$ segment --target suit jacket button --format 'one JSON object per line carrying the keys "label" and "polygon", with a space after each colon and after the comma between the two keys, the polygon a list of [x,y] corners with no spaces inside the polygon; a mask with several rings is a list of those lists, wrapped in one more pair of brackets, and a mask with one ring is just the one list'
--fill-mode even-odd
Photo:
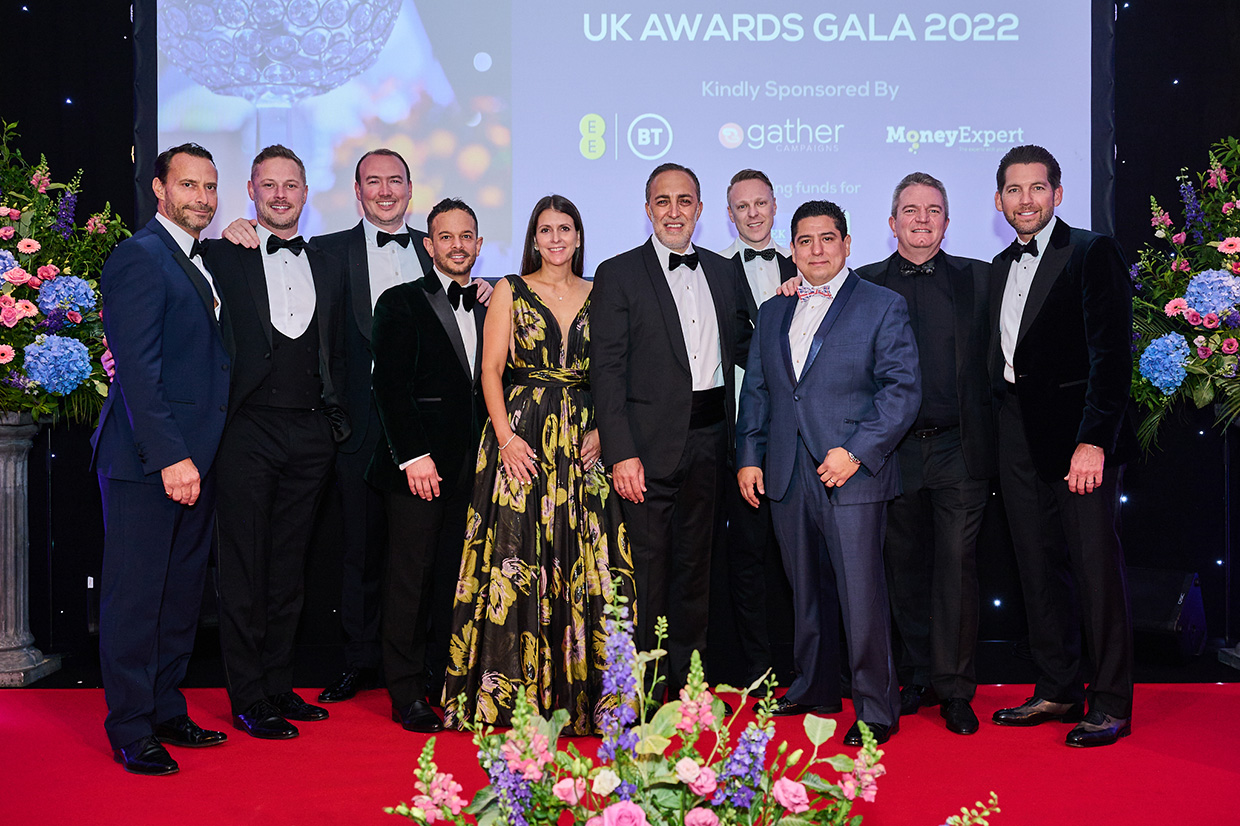
{"label": "suit jacket button", "polygon": [[221,405],[219,409],[220,409],[221,412],[226,412],[227,410],[227,406],[225,405]]}
{"label": "suit jacket button", "polygon": [[227,364],[222,364],[221,366],[223,371],[228,371],[229,369],[229,365]]}

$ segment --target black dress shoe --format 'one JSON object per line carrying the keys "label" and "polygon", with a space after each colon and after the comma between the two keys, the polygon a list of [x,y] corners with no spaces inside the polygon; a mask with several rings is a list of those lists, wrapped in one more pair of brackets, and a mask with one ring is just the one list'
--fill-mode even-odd
{"label": "black dress shoe", "polygon": [[376,688],[380,685],[378,668],[370,667],[350,668],[343,673],[331,684],[320,692],[317,698],[319,702],[326,703],[340,702],[351,699],[360,691]]}
{"label": "black dress shoe", "polygon": [[1035,726],[1048,721],[1075,723],[1083,720],[1083,703],[1059,703],[1041,699],[1035,696],[1029,698],[1019,706],[1011,708],[997,710],[992,717],[993,722],[999,725],[1024,727]]}
{"label": "black dress shoe", "polygon": [[187,715],[182,714],[154,726],[153,734],[161,743],[190,748],[199,748],[217,745],[227,741],[227,736],[224,732],[202,729]]}
{"label": "black dress shoe", "polygon": [[[893,734],[898,731],[898,723],[888,726],[881,724],[865,722],[877,744],[881,745],[887,742]],[[843,739],[843,745],[858,747],[864,743],[858,723],[854,722]]]}
{"label": "black dress shoe", "polygon": [[276,707],[265,698],[254,703],[244,711],[233,715],[233,724],[236,729],[243,731],[253,737],[261,739],[291,739],[298,736],[298,730],[281,715]]}
{"label": "black dress shoe", "polygon": [[842,711],[842,703],[814,705],[798,703],[788,699],[786,695],[775,700],[772,712],[772,716],[792,716],[808,714],[834,714]]}
{"label": "black dress shoe", "polygon": [[1100,711],[1091,709],[1084,719],[1071,730],[1066,738],[1066,745],[1076,747],[1092,747],[1110,745],[1116,742],[1119,738],[1128,736],[1131,732],[1130,718],[1115,718]]}
{"label": "black dress shoe", "polygon": [[979,728],[979,721],[972,709],[968,700],[961,698],[954,698],[943,702],[940,708],[940,714],[945,721],[947,729],[954,733],[965,735],[976,733]]}
{"label": "black dress shoe", "polygon": [[400,723],[405,730],[420,733],[435,733],[443,730],[442,720],[438,717],[429,704],[422,700],[416,700],[407,706],[392,709],[392,717],[393,721]]}
{"label": "black dress shoe", "polygon": [[166,750],[153,735],[148,735],[113,751],[114,760],[122,765],[127,772],[150,776],[161,776],[179,772],[179,766]]}
{"label": "black dress shoe", "polygon": [[328,718],[329,713],[326,709],[306,703],[296,692],[289,691],[269,697],[268,699],[284,719],[306,722],[320,721]]}
{"label": "black dress shoe", "polygon": [[915,714],[921,707],[931,707],[940,703],[940,699],[932,688],[917,684],[910,684],[903,687],[900,691],[900,716]]}

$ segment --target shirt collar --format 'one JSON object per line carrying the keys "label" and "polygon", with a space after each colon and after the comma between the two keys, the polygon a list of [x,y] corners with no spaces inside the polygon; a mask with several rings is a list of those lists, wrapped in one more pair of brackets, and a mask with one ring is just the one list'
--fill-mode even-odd
{"label": "shirt collar", "polygon": [[[367,245],[371,247],[378,247],[377,236],[378,232],[389,232],[380,228],[375,225],[364,217],[362,221],[366,238]],[[388,234],[398,234],[401,232],[410,232],[410,244],[415,242],[412,231],[407,225],[401,225],[403,226],[394,233]]]}
{"label": "shirt collar", "polygon": [[172,237],[174,241],[184,254],[189,258],[194,243],[196,239],[184,229],[169,219],[161,213],[157,212],[155,217],[160,223],[169,233]]}
{"label": "shirt collar", "polygon": [[[650,239],[652,243],[657,257],[665,274],[670,274],[669,263],[669,256],[673,251],[663,245],[656,236],[652,233]],[[691,242],[686,249],[679,254],[683,256],[691,254],[695,252],[694,246]]]}

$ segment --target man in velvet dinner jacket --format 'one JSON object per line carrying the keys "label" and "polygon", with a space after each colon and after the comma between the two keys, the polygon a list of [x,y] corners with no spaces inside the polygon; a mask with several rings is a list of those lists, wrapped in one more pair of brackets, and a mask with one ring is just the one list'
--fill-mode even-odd
{"label": "man in velvet dinner jacket", "polygon": [[427,701],[428,690],[439,691],[446,666],[452,602],[460,566],[466,514],[473,488],[474,469],[485,407],[478,380],[485,308],[476,301],[477,285],[470,283],[470,273],[481,245],[475,213],[462,201],[445,198],[429,212],[427,246],[435,266],[423,279],[389,288],[376,303],[372,333],[374,353],[373,389],[383,435],[374,454],[366,479],[383,493],[388,514],[389,540],[382,612],[383,663],[395,721],[411,732],[435,732],[443,725]]}
{"label": "man in velvet dinner jacket", "polygon": [[291,150],[276,144],[263,149],[253,160],[248,190],[256,210],[261,248],[251,249],[221,240],[208,244],[207,259],[228,309],[234,366],[228,420],[219,450],[218,557],[221,645],[235,728],[262,739],[288,739],[299,733],[289,721],[325,720],[327,711],[308,704],[293,691],[294,642],[304,597],[304,565],[318,504],[327,485],[338,441],[348,436],[348,420],[342,409],[345,381],[343,341],[344,275],[342,264],[296,234],[307,193],[304,165]]}
{"label": "man in velvet dinner jacket", "polygon": [[[898,686],[892,656],[890,622],[882,550],[887,501],[900,492],[898,460],[893,454],[917,413],[921,398],[917,351],[904,299],[890,290],[860,279],[845,264],[850,245],[844,213],[834,202],[810,201],[798,208],[792,220],[792,257],[804,279],[796,296],[778,296],[762,305],[746,371],[737,430],[738,485],[751,506],[764,492],[770,501],[773,520],[794,592],[796,678],[776,707],[782,714],[833,713],[841,710],[837,615],[842,610],[852,676],[852,699],[857,721],[866,723],[881,744],[899,729]],[[861,745],[860,729],[855,723],[843,739],[846,745]]]}
{"label": "man in velvet dinner jacket", "polygon": [[611,468],[635,559],[637,646],[644,651],[655,647],[655,621],[660,615],[668,618],[667,673],[670,700],[686,682],[692,650],[706,651],[711,555],[723,532],[723,490],[734,428],[734,365],[744,363],[752,328],[740,296],[742,278],[734,262],[690,244],[702,208],[698,178],[687,167],[664,163],[652,172],[646,184],[646,209],[654,234],[645,244],[602,262],[596,271],[592,296],[591,382],[597,411],[603,462]]}
{"label": "man in velvet dinner jacket", "polygon": [[223,309],[201,258],[198,235],[210,222],[216,209],[216,171],[209,152],[194,143],[161,152],[154,165],[158,215],[113,251],[102,272],[103,325],[116,360],[115,376],[92,441],[102,497],[105,527],[100,620],[100,660],[108,714],[104,725],[116,759],[130,772],[149,775],[171,774],[179,768],[161,743],[197,747],[225,741],[224,733],[202,730],[188,717],[186,703],[178,687],[185,674],[194,642],[215,516],[215,457],[225,422],[229,391],[230,361],[217,315]]}
{"label": "man in velvet dinner jacket", "polygon": [[[1123,553],[1115,519],[1123,464],[1135,455],[1136,443],[1129,404],[1132,323],[1131,286],[1117,243],[1107,236],[1072,228],[1053,214],[1063,196],[1060,165],[1045,148],[1030,145],[1012,148],[999,163],[995,205],[1017,233],[1017,240],[993,260],[991,272],[991,375],[998,411],[999,477],[1025,599],[1032,655],[1040,673],[1032,697],[1020,706],[996,711],[992,719],[1000,725],[1031,726],[1048,721],[1079,722],[1065,738],[1070,747],[1110,745],[1131,731],[1133,649]],[[1094,672],[1087,692],[1082,687],[1081,627]],[[1089,713],[1081,720],[1083,698]]]}

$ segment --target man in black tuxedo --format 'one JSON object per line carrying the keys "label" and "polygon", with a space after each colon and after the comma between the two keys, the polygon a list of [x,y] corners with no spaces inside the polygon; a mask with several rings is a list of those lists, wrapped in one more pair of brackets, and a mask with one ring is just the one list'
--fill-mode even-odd
{"label": "man in black tuxedo", "polygon": [[[1132,319],[1130,281],[1118,246],[1112,238],[1070,227],[1053,215],[1063,196],[1060,166],[1045,148],[1030,145],[1012,148],[999,163],[995,203],[1019,238],[993,261],[991,271],[991,324],[990,371],[998,412],[999,477],[1025,598],[1032,655],[1040,673],[1033,696],[1018,707],[995,711],[993,718],[999,725],[1030,726],[1051,720],[1080,721],[1085,699],[1089,712],[1067,735],[1068,746],[1105,746],[1130,733],[1133,651],[1123,552],[1115,523],[1122,466],[1136,451],[1129,406]],[[1081,625],[1088,657],[1095,669],[1087,692],[1082,687]]]}
{"label": "man in black tuxedo", "polygon": [[687,167],[668,163],[655,168],[646,183],[646,210],[654,235],[644,244],[601,263],[596,271],[592,299],[591,375],[604,462],[611,468],[635,556],[637,643],[645,651],[654,647],[656,618],[668,617],[668,690],[672,699],[686,682],[691,652],[705,650],[709,607],[710,561],[714,544],[722,537],[723,485],[732,448],[735,414],[734,366],[744,364],[752,329],[741,294],[741,276],[734,262],[706,250],[692,248],[691,238],[702,208],[698,178]]}
{"label": "man in black tuxedo", "polygon": [[478,379],[485,309],[476,300],[477,286],[470,283],[470,274],[482,242],[473,210],[460,200],[444,199],[429,212],[426,247],[434,262],[433,271],[416,282],[400,284],[384,292],[376,305],[372,330],[374,357],[373,392],[383,434],[365,478],[384,494],[388,518],[389,538],[382,613],[383,663],[395,721],[411,732],[435,732],[443,725],[427,701],[427,692],[442,686],[456,580],[460,565],[466,513],[471,498],[476,457],[485,408]]}
{"label": "man in black tuxedo", "polygon": [[229,334],[234,363],[228,421],[219,450],[218,558],[221,644],[235,728],[261,739],[288,739],[299,733],[289,720],[314,721],[327,718],[326,710],[308,704],[292,690],[294,642],[304,594],[304,565],[315,513],[335,459],[335,442],[348,436],[347,418],[343,411],[344,376],[343,325],[344,274],[342,264],[296,234],[307,193],[304,165],[290,149],[274,144],[255,156],[247,189],[256,209],[261,248],[250,249],[223,241],[210,243],[207,258],[229,312]]}
{"label": "man in black tuxedo", "polygon": [[216,453],[225,422],[231,364],[220,326],[218,293],[202,261],[198,238],[215,214],[217,175],[210,153],[198,144],[183,144],[158,155],[152,184],[157,200],[157,216],[113,251],[102,271],[103,326],[116,361],[115,376],[92,439],[94,467],[99,477],[105,525],[99,633],[101,670],[108,712],[104,725],[116,760],[130,773],[165,776],[180,769],[162,744],[201,748],[226,741],[225,733],[200,729],[190,718],[178,684],[184,679],[195,637],[215,518]]}
{"label": "man in black tuxedo", "polygon": [[[757,509],[748,505],[739,494],[739,488],[728,484],[727,566],[732,610],[745,669],[746,684],[751,684],[772,667],[771,641],[768,620],[772,611],[792,604],[766,497],[760,497]],[[746,282],[741,292],[749,317],[756,320],[759,306],[777,293],[779,285],[796,275],[796,268],[789,256],[789,250],[774,243],[772,233],[777,206],[772,184],[764,172],[745,168],[733,175],[726,193],[728,218],[737,229],[738,238],[719,254],[732,259],[742,268]],[[743,368],[736,368],[737,391],[743,382]],[[765,687],[758,687],[752,696],[765,696]]]}
{"label": "man in black tuxedo", "polygon": [[856,269],[858,276],[899,293],[907,302],[920,360],[922,397],[917,417],[898,448],[902,493],[888,504],[884,555],[893,616],[903,644],[899,665],[902,672],[901,714],[914,714],[921,706],[942,703],[940,711],[949,730],[963,735],[976,732],[979,724],[970,704],[977,687],[974,662],[978,624],[977,539],[995,471],[994,431],[986,361],[989,341],[989,266],[983,262],[949,255],[940,248],[949,223],[947,194],[943,183],[927,173],[915,172],[904,177],[894,189],[889,225],[897,243],[897,251],[885,260]]}

